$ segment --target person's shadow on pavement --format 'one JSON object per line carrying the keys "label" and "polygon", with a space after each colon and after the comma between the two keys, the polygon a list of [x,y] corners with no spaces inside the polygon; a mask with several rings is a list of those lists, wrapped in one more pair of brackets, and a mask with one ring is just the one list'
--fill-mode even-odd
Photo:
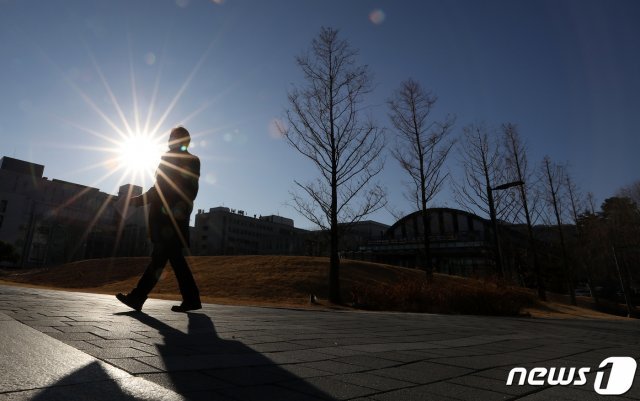
{"label": "person's shadow on pavement", "polygon": [[[158,335],[155,342],[157,356],[136,358],[162,371],[158,373],[139,374],[134,378],[115,377],[106,370],[103,362],[93,362],[40,391],[33,390],[29,399],[33,401],[82,401],[86,400],[99,401],[174,399],[164,393],[166,388],[189,400],[260,400],[289,401],[336,400],[334,398],[303,380],[239,341],[222,339],[218,335],[212,321],[205,313],[188,313],[188,329],[185,333],[145,313],[132,311],[113,314],[120,316],[128,316],[156,330]],[[139,379],[145,379],[163,386],[154,388],[142,385]]]}
{"label": "person's shadow on pavement", "polygon": [[220,338],[210,317],[203,313],[188,313],[188,329],[185,333],[145,313],[133,311],[115,314],[129,316],[156,330],[159,336],[155,345],[159,356],[136,358],[164,372],[136,375],[173,390],[189,399],[198,400],[213,400],[224,399],[294,401],[315,400],[334,400],[334,398],[281,367],[266,357],[239,341]]}

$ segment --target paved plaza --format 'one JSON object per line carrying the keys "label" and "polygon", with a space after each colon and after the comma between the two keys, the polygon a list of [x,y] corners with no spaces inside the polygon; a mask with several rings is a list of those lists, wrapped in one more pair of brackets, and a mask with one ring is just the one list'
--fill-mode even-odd
{"label": "paved plaza", "polygon": [[[640,399],[640,379],[621,397],[605,397],[593,391],[599,364],[609,356],[640,357],[640,323],[636,321],[563,320],[416,314],[305,310],[228,306],[206,304],[202,310],[185,314],[169,311],[173,301],[149,300],[141,313],[129,310],[112,296],[0,286],[0,400],[272,400],[276,401],[297,400],[551,400]],[[586,385],[506,385],[509,370],[518,366],[528,369],[536,367],[590,367]]]}

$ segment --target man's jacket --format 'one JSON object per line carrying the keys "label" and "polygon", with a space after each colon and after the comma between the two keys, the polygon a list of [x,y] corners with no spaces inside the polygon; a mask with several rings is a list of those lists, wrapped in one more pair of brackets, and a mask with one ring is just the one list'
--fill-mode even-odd
{"label": "man's jacket", "polygon": [[199,187],[198,181],[200,174],[200,159],[187,151],[175,150],[170,150],[161,157],[161,161],[156,173],[156,181],[154,185],[146,194],[146,203],[150,203],[149,216],[149,231],[152,242],[172,246],[189,247],[189,225],[190,215],[193,209],[193,202],[197,195]]}

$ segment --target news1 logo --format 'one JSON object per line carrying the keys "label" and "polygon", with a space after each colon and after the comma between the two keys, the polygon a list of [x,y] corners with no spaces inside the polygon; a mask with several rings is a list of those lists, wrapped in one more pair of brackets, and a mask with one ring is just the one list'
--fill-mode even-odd
{"label": "news1 logo", "polygon": [[[514,385],[514,381],[519,374],[517,385],[521,386],[526,384],[534,386],[542,386],[546,384],[553,386],[559,385],[564,386],[570,385],[581,386],[587,383],[586,374],[592,370],[588,367],[578,368],[573,367],[569,368],[562,367],[558,368],[554,367],[549,368],[541,367],[535,367],[529,370],[523,367],[514,367],[509,373],[506,384],[509,386]],[[634,379],[637,366],[636,359],[629,357],[609,357],[602,361],[596,374],[594,385],[594,391],[601,395],[621,395],[627,392],[633,384]],[[607,381],[605,379],[605,372],[601,370],[609,366],[611,367]]]}

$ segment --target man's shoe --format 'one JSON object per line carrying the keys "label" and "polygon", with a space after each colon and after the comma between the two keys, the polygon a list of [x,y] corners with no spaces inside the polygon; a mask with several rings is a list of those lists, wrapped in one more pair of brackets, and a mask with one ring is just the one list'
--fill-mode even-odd
{"label": "man's shoe", "polygon": [[175,312],[186,312],[194,310],[197,310],[202,308],[202,306],[200,302],[194,303],[186,303],[184,302],[180,305],[176,305],[172,306],[171,310]]}
{"label": "man's shoe", "polygon": [[121,293],[117,293],[116,297],[119,301],[131,308],[137,311],[141,311],[144,301],[135,298],[130,295],[126,295]]}

